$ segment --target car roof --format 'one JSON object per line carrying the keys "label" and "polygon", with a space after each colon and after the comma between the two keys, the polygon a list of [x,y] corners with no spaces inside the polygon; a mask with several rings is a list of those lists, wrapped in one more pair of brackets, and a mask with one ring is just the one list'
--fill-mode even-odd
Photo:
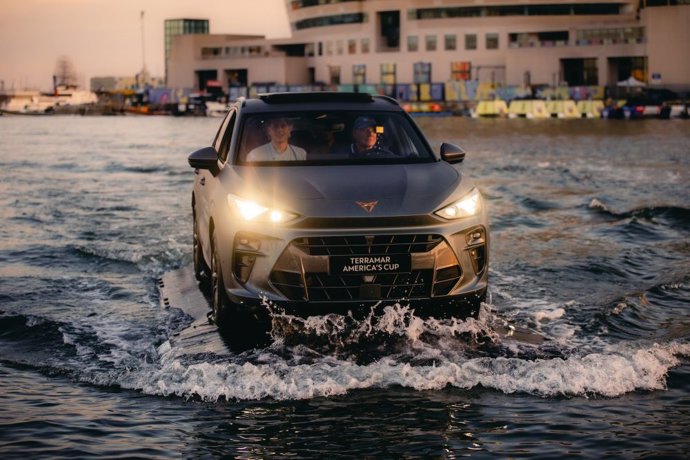
{"label": "car roof", "polygon": [[302,93],[270,93],[260,94],[255,98],[245,99],[241,97],[238,101],[244,113],[256,113],[311,110],[343,110],[366,111],[382,111],[405,112],[396,100],[386,96],[373,96],[367,93],[337,92],[304,92]]}

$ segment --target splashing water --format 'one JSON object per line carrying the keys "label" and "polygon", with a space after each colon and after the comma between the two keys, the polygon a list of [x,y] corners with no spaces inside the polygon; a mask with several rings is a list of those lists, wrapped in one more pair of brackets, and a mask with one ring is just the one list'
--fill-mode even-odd
{"label": "splashing water", "polygon": [[[483,305],[479,319],[468,320],[420,318],[407,306],[398,303],[384,307],[379,316],[373,308],[365,318],[358,320],[351,316],[331,315],[303,318],[277,313],[273,314],[272,346],[216,356],[204,354],[189,359],[185,347],[177,347],[174,340],[164,342],[158,349],[158,363],[146,364],[119,377],[117,384],[151,394],[208,400],[306,399],[344,394],[354,390],[398,386],[421,390],[438,390],[448,386],[463,389],[485,387],[508,393],[522,392],[548,397],[561,395],[580,396],[600,395],[611,397],[637,390],[656,390],[665,388],[665,376],[670,368],[679,364],[679,357],[690,356],[690,345],[679,343],[657,344],[627,343],[590,343],[570,336],[570,346],[553,345],[553,341],[563,341],[563,337],[542,336],[533,331],[511,325],[495,315],[488,304]],[[560,321],[566,315],[563,308],[548,312],[538,311],[534,316],[539,326]]]}

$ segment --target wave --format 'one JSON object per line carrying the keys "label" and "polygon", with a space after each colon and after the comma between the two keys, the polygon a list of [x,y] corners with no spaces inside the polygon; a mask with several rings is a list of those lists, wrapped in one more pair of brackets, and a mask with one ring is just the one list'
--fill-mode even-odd
{"label": "wave", "polygon": [[534,211],[536,212],[550,210],[559,209],[561,206],[557,203],[552,201],[536,199],[537,198],[522,198],[519,202],[523,207],[530,211]]}
{"label": "wave", "polygon": [[[69,245],[69,251],[81,257],[107,262],[121,263],[128,265],[134,265],[145,271],[153,270],[157,273],[162,271],[169,270],[179,264],[182,259],[187,255],[183,248],[170,248],[163,252],[157,250],[157,248],[134,248],[125,242],[118,244],[111,244],[106,246]],[[87,235],[81,236],[86,240],[95,239]]]}
{"label": "wave", "polygon": [[615,212],[609,209],[607,205],[597,198],[593,198],[588,205],[589,209],[601,215],[609,217],[615,220],[622,220],[634,218],[649,220],[653,220],[659,218],[680,225],[690,224],[690,209],[676,206],[653,206],[640,208],[622,212]]}
{"label": "wave", "polygon": [[539,229],[547,227],[550,225],[547,219],[540,218],[538,215],[527,213],[522,213],[520,214],[506,215],[493,218],[491,222],[492,229],[495,231],[499,231],[522,227],[532,229]]}
{"label": "wave", "polygon": [[440,390],[448,386],[466,390],[481,387],[494,389],[506,393],[529,393],[545,397],[568,396],[600,396],[613,397],[637,390],[659,390],[665,388],[665,378],[669,369],[680,364],[679,356],[690,356],[690,344],[655,345],[645,348],[622,344],[603,353],[593,353],[575,357],[531,360],[503,357],[481,357],[455,361],[441,359],[429,365],[415,365],[387,357],[365,365],[329,357],[305,364],[293,364],[284,360],[274,358],[267,352],[262,357],[264,362],[214,363],[205,362],[186,365],[179,360],[171,358],[172,349],[162,347],[161,368],[148,369],[128,375],[121,385],[150,394],[166,396],[197,397],[209,401],[225,400],[292,399],[307,399],[345,394],[354,390],[398,386],[420,390]]}
{"label": "wave", "polygon": [[94,208],[94,212],[101,214],[101,218],[103,217],[103,213],[109,213],[110,216],[115,215],[115,213],[126,212],[130,212],[141,211],[138,207],[131,205],[114,205],[114,206]]}
{"label": "wave", "polygon": [[[281,318],[301,330],[301,340],[278,334],[271,347],[217,357],[197,355],[191,361],[171,338],[153,347],[163,330],[151,331],[99,318],[68,325],[23,315],[0,315],[0,339],[10,346],[3,347],[2,361],[31,365],[49,373],[67,373],[81,382],[136,390],[151,395],[211,401],[228,400],[300,400],[346,394],[355,390],[403,387],[420,391],[439,390],[450,387],[466,390],[485,388],[507,393],[525,393],[543,397],[575,396],[580,397],[598,396],[615,397],[632,391],[665,389],[668,369],[680,365],[682,357],[690,357],[690,344],[673,341],[662,345],[627,342],[606,345],[600,349],[584,346],[563,347],[554,344],[512,343],[510,335],[497,332],[494,318],[486,307],[478,320],[460,321],[417,318],[407,307],[392,307],[377,321],[365,320],[347,325],[348,319],[329,316],[298,320],[288,317]],[[538,317],[539,321],[560,320],[563,311],[553,311]],[[178,328],[184,316],[172,314],[168,326]],[[313,336],[324,338],[328,346],[316,346],[312,341]],[[550,355],[545,352],[550,346],[560,351]],[[208,348],[208,336],[198,338]],[[372,353],[373,357],[360,359],[362,353]],[[516,348],[535,352],[516,352]]]}
{"label": "wave", "polygon": [[84,312],[69,321],[60,322],[41,316],[12,313],[0,313],[0,361],[15,366],[29,367],[50,374],[67,374],[80,381],[106,386],[118,386],[122,375],[127,375],[130,370],[151,364],[156,355],[156,347],[165,340],[170,330],[177,327],[186,317],[178,312],[162,312],[162,322],[137,321],[139,307],[135,305],[131,308],[134,313],[123,318],[122,314],[103,311]]}
{"label": "wave", "polygon": [[[580,307],[567,304],[554,306],[538,301],[529,310],[530,326],[513,323],[493,312],[490,304],[484,304],[477,319],[460,320],[417,317],[408,305],[390,305],[361,319],[333,314],[303,319],[274,311],[273,343],[267,348],[236,352],[227,349],[215,328],[203,317],[195,322],[176,308],[164,309],[146,320],[123,320],[121,315],[88,315],[64,324],[25,315],[0,315],[0,338],[5,344],[1,359],[15,363],[29,363],[37,367],[48,366],[50,372],[68,373],[77,380],[95,385],[131,389],[151,395],[211,401],[228,400],[300,400],[346,394],[355,390],[403,387],[421,391],[454,388],[465,390],[484,388],[507,393],[524,393],[544,397],[615,397],[629,392],[664,389],[668,371],[690,356],[690,344],[683,342],[688,333],[622,340],[612,343],[603,331],[587,331],[585,335],[553,333],[572,323],[569,313]],[[670,297],[680,303],[687,297],[686,280],[656,286],[646,293],[650,304]],[[602,327],[609,327],[627,314],[611,310],[611,317]],[[190,331],[184,343],[176,340],[180,330]],[[669,339],[659,344],[657,339]]]}
{"label": "wave", "polygon": [[144,253],[141,249],[134,251],[130,251],[129,248],[122,249],[104,248],[93,246],[71,245],[69,247],[70,251],[79,256],[103,261],[130,264],[135,265],[140,263],[144,257]]}
{"label": "wave", "polygon": [[[269,348],[225,355],[218,359],[201,354],[192,359],[171,339],[158,348],[159,362],[122,375],[117,385],[154,395],[199,398],[205,401],[274,399],[279,400],[307,399],[340,395],[356,390],[399,386],[419,390],[440,390],[449,386],[461,389],[488,388],[507,393],[526,393],[544,397],[573,396],[597,396],[615,397],[632,391],[664,389],[667,371],[672,367],[679,365],[681,356],[690,356],[690,344],[672,342],[664,345],[625,342],[592,346],[584,342],[563,346],[558,343],[516,341],[512,335],[498,332],[496,318],[484,307],[479,319],[465,321],[417,318],[410,309],[398,305],[386,308],[381,318],[368,317],[361,321],[336,315],[301,319],[278,315],[287,325],[273,333],[275,341]],[[563,316],[563,311],[543,312],[537,322],[560,320]],[[210,347],[206,335],[201,342]]]}
{"label": "wave", "polygon": [[[643,290],[632,292],[625,296],[611,302],[606,306],[601,325],[605,333],[613,337],[632,338],[645,340],[664,341],[678,340],[690,336],[690,314],[686,306],[690,303],[690,279],[687,274],[679,280],[657,284]],[[594,333],[600,334],[601,330]]]}
{"label": "wave", "polygon": [[108,172],[129,172],[147,174],[162,172],[166,172],[167,169],[163,167],[155,167],[133,166],[116,165],[112,165],[107,168]]}
{"label": "wave", "polygon": [[164,164],[152,166],[134,165],[125,165],[117,163],[110,163],[105,168],[106,172],[113,173],[131,173],[148,174],[165,173],[167,174],[179,172],[179,168],[173,168],[172,166]]}
{"label": "wave", "polygon": [[74,356],[76,351],[70,346],[65,346],[63,329],[66,325],[37,316],[1,312],[0,317],[0,342],[6,346],[0,347],[0,356],[3,361],[42,368],[48,366],[53,366]]}

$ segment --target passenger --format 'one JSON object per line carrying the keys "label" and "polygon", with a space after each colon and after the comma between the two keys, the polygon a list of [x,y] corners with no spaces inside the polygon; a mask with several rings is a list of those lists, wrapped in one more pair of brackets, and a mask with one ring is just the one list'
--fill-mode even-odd
{"label": "passenger", "polygon": [[309,154],[316,156],[324,155],[332,153],[335,142],[335,134],[333,126],[327,123],[320,123],[318,122],[314,124],[314,136],[316,140],[313,149],[310,149]]}
{"label": "passenger", "polygon": [[255,148],[247,154],[246,160],[250,162],[267,161],[306,161],[306,151],[298,146],[290,145],[288,141],[291,134],[293,125],[288,119],[281,117],[269,118],[265,123],[265,131],[270,142]]}
{"label": "passenger", "polygon": [[383,155],[392,155],[392,152],[379,143],[379,128],[375,120],[369,117],[361,116],[356,119],[353,126],[352,134],[353,142],[349,147],[349,155],[356,158],[363,157],[369,157]]}

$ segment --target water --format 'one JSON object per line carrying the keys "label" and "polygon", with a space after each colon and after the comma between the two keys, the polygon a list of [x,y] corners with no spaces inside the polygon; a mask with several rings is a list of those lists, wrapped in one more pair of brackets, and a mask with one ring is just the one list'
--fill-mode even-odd
{"label": "water", "polygon": [[239,353],[228,349],[208,325],[176,308],[160,308],[158,278],[191,263],[191,171],[186,162],[187,153],[210,142],[220,122],[216,119],[182,119],[158,117],[4,117],[0,118],[0,452],[4,458],[140,457],[420,457],[687,457],[690,453],[690,128],[686,121],[546,120],[472,120],[464,118],[418,118],[418,122],[436,147],[444,140],[463,145],[469,151],[465,164],[488,199],[492,226],[490,300],[477,322],[421,321],[404,304],[388,308],[383,318],[359,320],[330,316],[307,321],[281,316],[272,346]]}

